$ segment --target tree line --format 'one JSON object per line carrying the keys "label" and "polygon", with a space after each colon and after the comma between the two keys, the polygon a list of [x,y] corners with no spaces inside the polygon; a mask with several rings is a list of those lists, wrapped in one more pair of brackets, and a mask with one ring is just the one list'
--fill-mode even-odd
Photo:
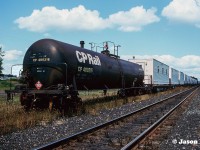
{"label": "tree line", "polygon": [[2,47],[0,47],[0,73],[1,75],[4,68],[3,67],[3,57],[5,53],[2,49]]}

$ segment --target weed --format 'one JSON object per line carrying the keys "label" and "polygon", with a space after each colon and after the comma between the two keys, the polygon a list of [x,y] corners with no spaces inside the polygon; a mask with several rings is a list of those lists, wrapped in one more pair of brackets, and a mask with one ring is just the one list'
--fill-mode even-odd
{"label": "weed", "polygon": [[59,112],[55,111],[51,113],[50,114],[49,110],[41,110],[39,111],[33,110],[29,112],[25,112],[24,110],[18,101],[8,102],[4,100],[0,100],[0,135],[6,134],[12,132],[19,130],[21,130],[32,127],[41,123],[41,122],[45,122],[47,123],[51,122],[59,117]]}

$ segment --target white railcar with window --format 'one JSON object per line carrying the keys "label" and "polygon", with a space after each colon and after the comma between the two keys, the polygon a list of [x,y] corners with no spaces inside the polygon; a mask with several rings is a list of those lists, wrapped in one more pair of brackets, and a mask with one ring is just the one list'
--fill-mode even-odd
{"label": "white railcar with window", "polygon": [[179,83],[179,71],[171,67],[170,66],[169,72],[169,76],[170,84],[173,85],[178,85]]}
{"label": "white railcar with window", "polygon": [[185,74],[184,79],[184,83],[185,85],[189,84],[189,76]]}
{"label": "white railcar with window", "polygon": [[179,72],[179,83],[180,85],[184,85],[184,73],[180,71]]}
{"label": "white railcar with window", "polygon": [[155,59],[132,59],[134,60],[129,60],[131,61],[140,65],[141,65],[144,71],[145,76],[144,79],[144,84],[162,85],[168,85],[169,83],[169,66]]}

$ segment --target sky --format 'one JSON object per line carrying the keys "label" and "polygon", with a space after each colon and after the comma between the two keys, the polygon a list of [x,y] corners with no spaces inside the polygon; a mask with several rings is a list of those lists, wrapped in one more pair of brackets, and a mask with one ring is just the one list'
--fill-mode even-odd
{"label": "sky", "polygon": [[[4,69],[2,73],[11,74],[11,65],[22,64],[25,53],[30,46],[39,39],[48,38],[54,39],[78,46],[81,40],[85,41],[85,47],[90,49],[90,42],[99,43],[106,41],[112,41],[116,45],[120,45],[119,50],[119,54],[122,59],[130,59],[134,56],[136,59],[149,58],[154,58],[174,68],[183,72],[188,75],[196,77],[200,80],[200,0],[114,0],[39,0],[19,0],[15,1],[11,0],[2,0],[0,3],[0,45],[5,53],[3,64]],[[19,71],[22,67],[18,65],[12,67],[12,74],[19,75]],[[112,49],[112,42],[110,46]]]}

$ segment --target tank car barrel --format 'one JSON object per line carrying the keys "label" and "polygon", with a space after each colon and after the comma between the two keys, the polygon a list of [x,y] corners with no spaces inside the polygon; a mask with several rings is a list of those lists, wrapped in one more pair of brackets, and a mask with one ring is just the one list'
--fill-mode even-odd
{"label": "tank car barrel", "polygon": [[[143,84],[144,72],[140,65],[123,60],[119,59],[119,57],[106,52],[102,53],[98,53],[84,48],[85,41],[80,41],[80,47],[72,45],[51,39],[42,39],[32,44],[27,51],[24,58],[23,65],[23,69],[26,73],[26,81],[28,86],[29,92],[25,92],[22,96],[22,101],[28,102],[27,107],[31,106],[33,102],[38,101],[36,102],[46,103],[53,102],[56,106],[57,101],[65,108],[67,104],[71,107],[77,108],[77,106],[81,105],[81,101],[78,95],[78,90],[85,89],[86,86],[88,90],[89,89],[106,89],[105,84],[109,89],[114,88],[123,89],[127,88],[129,89],[135,86],[140,86]],[[75,101],[71,104],[70,101]],[[57,95],[55,92],[57,89]]]}

